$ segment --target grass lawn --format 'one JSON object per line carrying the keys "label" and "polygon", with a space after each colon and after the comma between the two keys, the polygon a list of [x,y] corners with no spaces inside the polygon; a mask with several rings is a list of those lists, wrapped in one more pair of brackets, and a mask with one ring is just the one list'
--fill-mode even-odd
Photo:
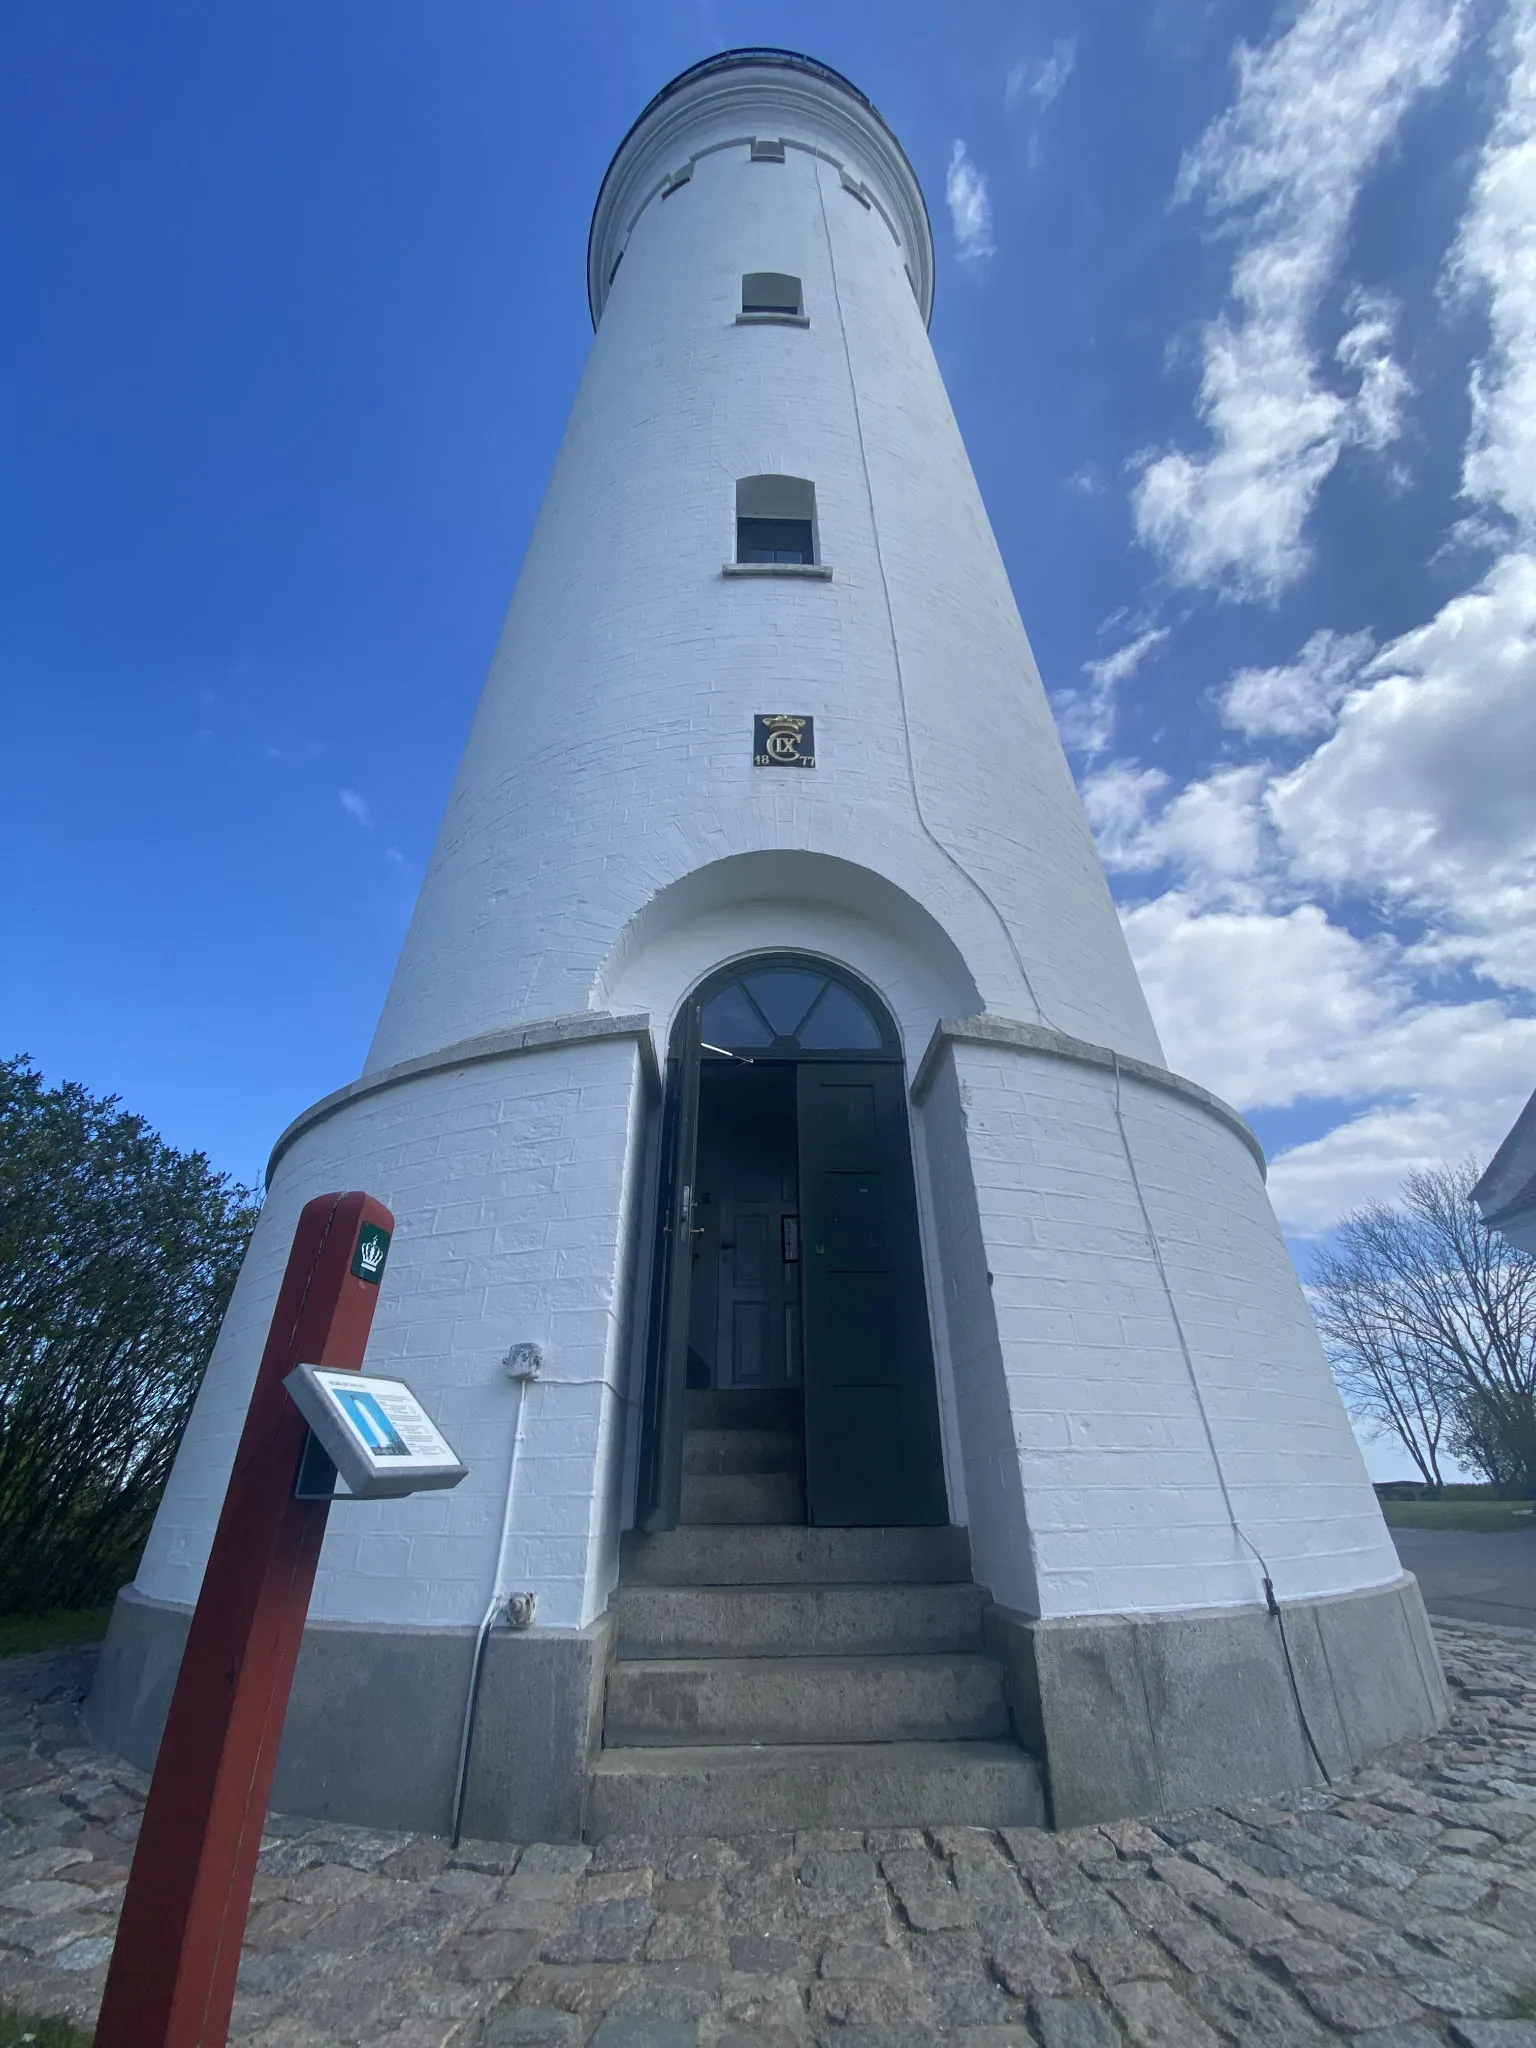
{"label": "grass lawn", "polygon": [[28,2048],[89,2048],[91,2033],[80,2029],[66,2019],[56,2017],[43,2018],[18,2012],[6,2006],[0,2006],[0,2048],[22,2048],[22,2044],[28,2044]]}
{"label": "grass lawn", "polygon": [[[36,1614],[0,1615],[0,1658],[63,1648],[99,1641],[104,1637],[111,1612],[110,1606],[85,1610],[55,1609]],[[9,2048],[10,2041],[22,2038],[4,2033],[5,2020],[0,2020],[0,2048]]]}
{"label": "grass lawn", "polygon": [[1494,1532],[1536,1529],[1532,1502],[1496,1500],[1485,1496],[1481,1498],[1453,1498],[1434,1501],[1420,1500],[1408,1501],[1388,1499],[1381,1503],[1385,1519],[1391,1527]]}

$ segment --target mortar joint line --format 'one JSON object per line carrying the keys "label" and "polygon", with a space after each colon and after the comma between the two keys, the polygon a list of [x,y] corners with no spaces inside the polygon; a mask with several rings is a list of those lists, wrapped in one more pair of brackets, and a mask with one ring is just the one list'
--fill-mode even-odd
{"label": "mortar joint line", "polygon": [[1251,1552],[1259,1567],[1267,1611],[1277,1621],[1287,1676],[1302,1733],[1326,1784],[1334,1783],[1316,1741],[1302,1701],[1288,1643],[1283,1614],[1274,1590],[1273,1576],[1261,1551],[1248,1535],[1237,1516],[1196,1367],[1162,1253],[1160,1241],[1140,1179],[1123,1114],[1121,1072],[1118,1053],[1111,1048],[1115,1084],[1114,1112],[1120,1140],[1152,1253],[1231,1526],[1240,1543]]}
{"label": "mortar joint line", "polygon": [[874,496],[858,392],[820,171],[816,170],[816,185],[853,411],[855,429],[893,658],[908,779],[915,811],[922,832],[937,851],[975,891],[993,915],[1015,960],[1023,985],[1041,1023],[1053,1029],[1041,1003],[1017,941],[997,902],[976,874],[939,838],[925,815],[913,750],[904,670]]}

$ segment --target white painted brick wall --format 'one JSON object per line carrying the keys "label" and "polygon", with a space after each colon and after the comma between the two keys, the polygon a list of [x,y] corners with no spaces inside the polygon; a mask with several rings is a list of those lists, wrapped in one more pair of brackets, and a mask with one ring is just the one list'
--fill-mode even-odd
{"label": "white painted brick wall", "polygon": [[[652,1017],[658,1057],[666,1058],[669,1022],[690,990],[722,963],[764,952],[798,950],[839,962],[852,970],[877,991],[893,1015],[910,1071],[922,1057],[938,1017],[974,1014],[979,997],[938,949],[943,935],[896,931],[874,916],[828,902],[754,897],[721,909],[681,915],[649,933],[614,981],[610,1007],[617,1013],[646,1012]],[[828,886],[836,886],[836,867]]]}
{"label": "white painted brick wall", "polygon": [[[1114,1116],[1114,1079],[1099,1070],[1012,1049],[957,1045],[928,1092],[922,1123],[939,1204],[949,1329],[977,1574],[1004,1604],[1050,1616],[1250,1602],[1261,1595],[1257,1568],[1233,1527]],[[1254,1161],[1235,1133],[1199,1107],[1127,1078],[1121,1099],[1126,1130],[1239,1525],[1268,1562],[1282,1597],[1340,1592],[1393,1579],[1400,1569]]]}
{"label": "white painted brick wall", "polygon": [[371,1368],[405,1376],[471,1470],[453,1492],[333,1507],[311,1612],[326,1619],[451,1624],[478,1621],[489,1595],[500,1540],[518,1392],[501,1367],[510,1344],[531,1339],[549,1347],[548,1377],[528,1397],[508,1555],[510,1586],[536,1590],[540,1623],[577,1627],[604,1606],[611,1585],[632,1348],[630,1322],[644,1088],[635,1045],[601,1040],[433,1074],[363,1099],[302,1134],[281,1160],[136,1581],[146,1595],[185,1603],[195,1599],[299,1210],[314,1193],[362,1187],[392,1207],[397,1226],[366,1359]]}
{"label": "white painted brick wall", "polygon": [[[939,1018],[990,1008],[1158,1062],[1160,1053],[891,229],[806,151],[756,165],[724,114],[687,145],[739,138],[636,220],[559,456],[371,1053],[370,1071],[480,1033],[590,1008],[647,1010],[660,1045],[685,991],[719,962],[761,948],[806,947],[862,971],[891,1003],[912,1071]],[[364,1187],[394,1208],[399,1226],[368,1361],[406,1374],[472,1468],[455,1493],[334,1510],[313,1611],[354,1621],[462,1624],[480,1618],[496,1568],[519,1395],[500,1369],[512,1341],[548,1342],[552,1376],[527,1394],[505,1582],[537,1592],[540,1622],[576,1627],[601,1609],[611,1585],[634,1450],[637,1272],[647,1256],[646,1107],[636,1047],[600,1041],[422,1077],[356,1103],[302,1134],[284,1156],[140,1570],[142,1590],[178,1602],[195,1597],[291,1233],[303,1200],[328,1188]],[[1233,1535],[1101,1073],[969,1044],[942,1064],[920,1115],[919,1188],[954,1512],[968,1516],[979,1575],[1007,1605],[1053,1615],[1253,1600],[1257,1576]],[[1341,1590],[1394,1576],[1393,1556],[1251,1158],[1218,1120],[1130,1083],[1125,1117],[1239,1515],[1288,1595]],[[729,579],[736,478],[766,470],[812,478],[830,583]],[[752,769],[752,714],[772,709],[814,713],[819,764],[810,774]],[[810,328],[736,327],[741,273],[765,268],[802,277]]]}
{"label": "white painted brick wall", "polygon": [[[468,1035],[588,1005],[607,952],[655,893],[711,861],[763,848],[810,848],[875,870],[925,907],[952,937],[987,1005],[1005,1015],[1036,1015],[1009,934],[1053,1023],[1144,1057],[1161,1056],[897,246],[880,215],[849,197],[833,167],[792,148],[784,165],[751,163],[744,144],[701,158],[687,187],[646,207],[634,228],[594,345],[371,1054],[376,1068]],[[722,578],[734,548],[734,480],[764,471],[812,478],[830,584]],[[814,713],[819,766],[808,774],[751,768],[752,714],[767,709]],[[742,272],[767,267],[802,277],[810,328],[735,326]],[[927,836],[909,780],[892,626],[900,651]],[[956,860],[978,877],[1007,920],[1004,925]]]}

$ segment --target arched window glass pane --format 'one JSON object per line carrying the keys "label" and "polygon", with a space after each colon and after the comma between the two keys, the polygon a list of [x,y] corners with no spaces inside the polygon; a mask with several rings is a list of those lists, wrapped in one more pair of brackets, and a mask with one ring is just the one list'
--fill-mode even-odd
{"label": "arched window glass pane", "polygon": [[705,1043],[730,1048],[766,1048],[772,1041],[772,1034],[748,1001],[739,983],[732,983],[712,997],[704,1006],[701,1018],[701,1038]]}
{"label": "arched window glass pane", "polygon": [[823,975],[790,969],[776,969],[745,976],[745,987],[779,1036],[794,1038],[797,1029],[825,985],[826,979]]}
{"label": "arched window glass pane", "polygon": [[882,1044],[881,1033],[869,1013],[847,989],[836,983],[832,983],[798,1034],[800,1045],[809,1050],[867,1049],[878,1050]]}

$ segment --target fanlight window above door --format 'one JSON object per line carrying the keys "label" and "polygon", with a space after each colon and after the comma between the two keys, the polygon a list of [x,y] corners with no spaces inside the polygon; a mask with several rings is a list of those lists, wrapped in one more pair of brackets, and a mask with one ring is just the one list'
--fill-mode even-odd
{"label": "fanlight window above door", "polygon": [[710,996],[701,1010],[700,1033],[706,1053],[712,1049],[791,1056],[798,1052],[887,1051],[886,1036],[871,1009],[845,984],[810,966],[772,965],[747,970]]}

